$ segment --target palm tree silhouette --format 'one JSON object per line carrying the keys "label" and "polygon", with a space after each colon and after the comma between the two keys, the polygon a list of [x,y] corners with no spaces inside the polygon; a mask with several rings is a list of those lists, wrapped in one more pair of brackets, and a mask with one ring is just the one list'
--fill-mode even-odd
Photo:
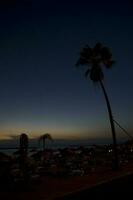
{"label": "palm tree silhouette", "polygon": [[93,49],[91,47],[87,45],[81,50],[79,59],[76,64],[77,67],[86,65],[85,72],[85,77],[88,78],[95,83],[99,83],[101,87],[106,101],[109,117],[112,132],[114,156],[113,161],[113,167],[114,169],[118,169],[118,158],[117,145],[116,136],[115,127],[113,119],[112,111],[109,99],[103,83],[104,75],[102,69],[102,67],[104,67],[108,69],[110,69],[115,62],[116,61],[112,60],[112,54],[109,48],[105,46],[104,46],[100,43],[96,43],[96,44]]}
{"label": "palm tree silhouette", "polygon": [[50,134],[48,133],[43,134],[42,136],[40,136],[39,140],[39,144],[42,140],[43,147],[43,151],[45,151],[46,141],[46,139],[52,140],[52,138]]}
{"label": "palm tree silhouette", "polygon": [[28,148],[29,142],[27,134],[23,133],[20,135],[20,151],[22,151],[26,153],[28,152]]}
{"label": "palm tree silhouette", "polygon": [[26,133],[22,133],[20,136],[20,151],[23,151],[27,153],[28,151],[29,140],[27,134]]}
{"label": "palm tree silhouette", "polygon": [[29,140],[27,134],[23,133],[20,135],[20,169],[23,175],[23,177],[26,183],[29,179],[28,166],[28,161],[27,163],[28,159],[28,150]]}

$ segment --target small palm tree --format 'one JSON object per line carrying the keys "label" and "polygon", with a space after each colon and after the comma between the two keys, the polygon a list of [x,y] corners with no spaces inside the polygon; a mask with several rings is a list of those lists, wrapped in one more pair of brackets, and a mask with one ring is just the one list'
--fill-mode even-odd
{"label": "small palm tree", "polygon": [[27,154],[28,150],[29,140],[27,134],[23,133],[20,135],[20,151],[26,152]]}
{"label": "small palm tree", "polygon": [[106,102],[108,110],[109,117],[112,133],[113,141],[114,159],[113,165],[116,170],[118,167],[118,160],[117,145],[115,129],[113,118],[112,111],[108,96],[103,83],[104,75],[102,69],[102,67],[104,67],[108,69],[110,69],[114,63],[114,61],[112,58],[112,54],[109,48],[105,46],[104,46],[100,43],[96,43],[96,44],[93,49],[91,47],[87,45],[82,49],[80,53],[80,57],[76,64],[77,67],[85,65],[83,66],[87,67],[85,69],[85,77],[88,78],[95,83],[99,83],[103,92]]}
{"label": "small palm tree", "polygon": [[23,177],[26,183],[29,179],[28,166],[28,150],[29,140],[27,134],[23,133],[20,135],[20,169],[23,175]]}
{"label": "small palm tree", "polygon": [[50,134],[48,133],[46,133],[42,135],[39,139],[39,144],[42,140],[43,147],[43,151],[45,151],[46,141],[46,139],[52,140],[52,138]]}

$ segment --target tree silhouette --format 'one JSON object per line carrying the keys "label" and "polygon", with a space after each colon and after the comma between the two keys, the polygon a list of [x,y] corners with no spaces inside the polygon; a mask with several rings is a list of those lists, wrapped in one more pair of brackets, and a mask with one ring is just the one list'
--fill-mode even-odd
{"label": "tree silhouette", "polygon": [[43,151],[45,151],[46,141],[46,139],[52,140],[52,138],[50,134],[48,133],[43,134],[42,136],[40,136],[39,140],[39,144],[42,140],[43,147]]}
{"label": "tree silhouette", "polygon": [[23,133],[20,135],[20,151],[23,152],[27,153],[28,151],[28,145],[29,143],[27,134]]}
{"label": "tree silhouette", "polygon": [[29,140],[27,134],[23,133],[20,135],[20,169],[23,175],[24,181],[28,183],[29,179],[28,166],[28,150]]}
{"label": "tree silhouette", "polygon": [[113,141],[113,150],[114,154],[113,161],[113,167],[114,169],[118,169],[118,158],[117,145],[116,136],[115,127],[113,119],[112,111],[109,99],[103,83],[104,75],[102,69],[104,67],[108,69],[110,69],[115,62],[114,61],[112,58],[112,54],[109,48],[105,46],[104,46],[100,43],[96,43],[96,44],[93,49],[91,47],[87,45],[81,50],[79,59],[76,64],[76,67],[83,66],[85,66],[85,77],[88,78],[95,83],[99,83],[103,92],[106,102],[108,111],[111,128]]}

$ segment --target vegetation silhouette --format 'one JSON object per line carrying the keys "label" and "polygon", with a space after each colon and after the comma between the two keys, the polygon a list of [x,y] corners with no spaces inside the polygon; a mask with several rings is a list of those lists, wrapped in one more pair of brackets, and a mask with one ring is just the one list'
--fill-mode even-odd
{"label": "vegetation silhouette", "polygon": [[23,178],[26,183],[28,183],[29,179],[28,166],[28,150],[29,140],[27,134],[23,133],[20,135],[20,168]]}
{"label": "vegetation silhouette", "polygon": [[110,69],[115,62],[112,58],[112,54],[109,48],[105,46],[101,43],[96,43],[96,44],[93,49],[91,47],[87,45],[81,50],[79,59],[78,60],[76,64],[76,67],[82,66],[86,66],[85,71],[85,77],[88,78],[95,83],[101,84],[100,85],[102,90],[106,101],[109,117],[111,127],[113,142],[113,150],[114,154],[113,161],[113,169],[117,170],[118,168],[118,157],[117,144],[115,128],[110,102],[103,82],[104,76],[102,68],[104,67],[108,69]]}
{"label": "vegetation silhouette", "polygon": [[20,135],[20,151],[24,151],[26,154],[28,150],[29,140],[27,134],[23,133]]}
{"label": "vegetation silhouette", "polygon": [[51,140],[53,140],[51,135],[48,133],[43,134],[41,137],[40,135],[39,141],[39,145],[42,141],[43,148],[43,151],[45,151],[46,143],[46,139]]}

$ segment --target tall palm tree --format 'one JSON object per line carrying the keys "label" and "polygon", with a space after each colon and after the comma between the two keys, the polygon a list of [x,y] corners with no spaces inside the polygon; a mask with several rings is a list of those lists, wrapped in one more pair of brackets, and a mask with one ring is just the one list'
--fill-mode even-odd
{"label": "tall palm tree", "polygon": [[42,135],[39,139],[39,144],[42,140],[43,147],[43,151],[45,151],[46,141],[46,139],[52,140],[52,138],[50,134],[48,133],[46,133]]}
{"label": "tall palm tree", "polygon": [[103,83],[104,75],[102,69],[104,67],[108,69],[110,69],[115,62],[114,61],[112,58],[112,54],[109,48],[105,46],[104,46],[100,43],[96,43],[96,44],[93,49],[91,47],[87,45],[81,50],[79,59],[76,64],[77,67],[81,66],[85,66],[85,77],[88,78],[95,83],[99,83],[103,92],[106,102],[108,111],[111,128],[112,132],[113,144],[113,150],[114,154],[113,161],[113,165],[114,169],[118,169],[118,158],[117,145],[116,136],[115,127],[113,119],[112,111],[109,99]]}

